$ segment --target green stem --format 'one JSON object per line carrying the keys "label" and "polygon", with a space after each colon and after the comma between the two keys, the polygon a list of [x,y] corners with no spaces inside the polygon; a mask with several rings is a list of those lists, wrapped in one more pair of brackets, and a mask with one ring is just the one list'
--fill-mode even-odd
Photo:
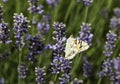
{"label": "green stem", "polygon": [[74,74],[75,71],[79,65],[82,55],[79,55],[75,61],[75,65],[76,65],[73,69],[71,73]]}
{"label": "green stem", "polygon": [[[21,62],[22,50],[21,46],[20,45],[19,43],[19,60],[18,58],[19,62],[18,68],[20,66]],[[18,76],[18,84],[20,84],[20,78]],[[18,74],[19,74],[19,73],[18,72]]]}
{"label": "green stem", "polygon": [[57,76],[56,74],[54,77],[54,82],[56,82]]}
{"label": "green stem", "polygon": [[87,18],[88,10],[89,7],[86,7],[85,12],[84,22],[87,22]]}
{"label": "green stem", "polygon": [[109,0],[108,3],[107,8],[109,9],[111,7],[112,1],[113,0]]}
{"label": "green stem", "polygon": [[102,79],[103,78],[100,78],[97,83],[98,84],[100,84]]}

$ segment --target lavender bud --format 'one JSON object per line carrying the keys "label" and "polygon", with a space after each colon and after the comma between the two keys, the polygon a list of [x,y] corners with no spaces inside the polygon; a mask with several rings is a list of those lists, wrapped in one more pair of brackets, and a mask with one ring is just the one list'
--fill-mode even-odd
{"label": "lavender bud", "polygon": [[116,16],[116,17],[120,18],[120,8],[114,8],[114,12]]}
{"label": "lavender bud", "polygon": [[90,45],[92,45],[92,43],[91,43],[93,35],[90,30],[91,30],[90,24],[86,23],[82,23],[81,30],[79,33],[80,35],[78,38],[81,40],[86,42]]}
{"label": "lavender bud", "polygon": [[110,57],[112,54],[115,47],[115,42],[117,38],[117,35],[111,32],[109,32],[109,34],[108,32],[106,36],[107,40],[106,43],[104,47],[105,47],[105,51],[103,53],[106,55],[104,56]]}
{"label": "lavender bud", "polygon": [[18,14],[15,13],[13,19],[14,17],[14,29],[13,27],[14,31],[15,36],[14,36],[16,39],[16,46],[19,46],[17,45],[22,44],[24,46],[25,43],[24,43],[23,39],[25,34],[27,33],[30,26],[28,24],[29,22],[25,16],[24,18],[24,15],[22,13]]}
{"label": "lavender bud", "polygon": [[84,57],[83,61],[84,59],[83,68],[83,73],[84,77],[88,78],[88,77],[92,76],[93,71],[92,68],[91,64],[88,62],[86,57]]}
{"label": "lavender bud", "polygon": [[92,2],[93,4],[93,0],[83,0],[84,4],[87,6],[91,5]]}
{"label": "lavender bud", "polygon": [[18,68],[19,78],[25,79],[27,76],[28,69],[26,68],[26,64],[25,63],[21,63],[21,66],[20,64]]}
{"label": "lavender bud", "polygon": [[45,78],[46,74],[43,68],[36,67],[35,69],[36,81],[36,82],[41,84],[45,84],[46,80],[45,82]]}

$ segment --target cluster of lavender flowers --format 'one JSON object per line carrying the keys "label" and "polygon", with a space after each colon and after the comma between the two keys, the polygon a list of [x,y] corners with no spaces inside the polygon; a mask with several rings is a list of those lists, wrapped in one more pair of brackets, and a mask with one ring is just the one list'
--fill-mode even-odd
{"label": "cluster of lavender flowers", "polygon": [[114,12],[115,16],[110,19],[110,28],[115,31],[119,36],[120,34],[120,30],[119,32],[120,26],[120,8],[114,8]]}
{"label": "cluster of lavender flowers", "polygon": [[49,45],[50,49],[54,50],[53,51],[53,59],[51,64],[51,68],[52,74],[56,74],[55,75],[62,73],[62,76],[58,79],[60,80],[60,84],[64,84],[65,82],[65,84],[69,82],[70,82],[71,78],[70,72],[71,68],[71,62],[68,60],[64,58],[66,57],[63,57],[64,51],[64,45],[63,45],[66,40],[65,33],[65,26],[66,28],[65,24],[57,22],[56,21],[53,25],[53,26],[55,30],[53,33],[53,39],[54,39],[56,43],[53,45]]}
{"label": "cluster of lavender flowers", "polygon": [[49,4],[52,8],[53,6],[53,8],[59,4],[61,0],[46,0],[47,4]]}
{"label": "cluster of lavender flowers", "polygon": [[21,63],[18,67],[18,72],[19,76],[18,74],[19,78],[25,79],[27,77],[28,71],[28,70],[25,63]]}
{"label": "cluster of lavender flowers", "polygon": [[4,80],[6,80],[4,78],[0,78],[0,84],[4,84]]}
{"label": "cluster of lavender flowers", "polygon": [[50,28],[50,20],[51,18],[49,14],[45,14],[45,16],[44,14],[41,21],[37,23],[37,29],[39,32],[39,36],[43,37],[44,34],[45,36],[46,32],[47,34]]}
{"label": "cluster of lavender flowers", "polygon": [[2,8],[3,8],[0,4],[0,43],[8,44],[12,42],[10,39],[10,29],[8,28],[8,24],[4,22],[2,16],[3,18],[3,13]]}
{"label": "cluster of lavender flowers", "polygon": [[46,74],[43,68],[35,67],[36,82],[39,84],[40,83],[41,84],[45,84],[46,83],[45,79],[46,80],[45,78]]}
{"label": "cluster of lavender flowers", "polygon": [[104,60],[102,67],[102,72],[101,70],[99,74],[100,78],[102,76],[108,77],[111,83],[112,84],[119,84],[120,82],[120,57],[117,57],[111,60],[109,58],[106,60]]}
{"label": "cluster of lavender flowers", "polygon": [[28,9],[30,13],[37,14],[42,14],[44,12],[43,7],[44,6],[40,4],[39,6],[38,3],[39,0],[28,0],[30,7]]}
{"label": "cluster of lavender flowers", "polygon": [[107,33],[106,36],[107,40],[105,46],[104,45],[105,48],[104,54],[106,57],[107,58],[103,61],[102,65],[101,70],[98,74],[100,77],[104,76],[109,78],[112,84],[119,84],[120,82],[120,76],[119,78],[120,74],[119,68],[120,66],[120,59],[118,57],[113,59],[110,58],[112,55],[115,48],[115,42],[117,38],[117,35],[111,32]]}
{"label": "cluster of lavender flowers", "polygon": [[92,42],[93,34],[91,32],[91,28],[89,23],[85,23],[83,22],[81,27],[81,31],[79,32],[80,36],[78,38],[83,41],[86,42],[91,46],[92,45],[91,40]]}
{"label": "cluster of lavender flowers", "polygon": [[33,37],[29,35],[28,35],[26,40],[28,41],[27,46],[28,50],[29,48],[29,53],[26,57],[25,55],[26,60],[31,61],[29,62],[33,63],[37,62],[37,57],[36,56],[40,54],[41,54],[44,49],[44,44],[42,40],[39,36],[33,36]]}
{"label": "cluster of lavender flowers", "polygon": [[13,18],[14,20],[13,19],[14,23],[14,28],[13,28],[15,36],[14,36],[16,39],[16,47],[18,47],[20,45],[24,46],[25,44],[24,39],[25,37],[23,36],[27,33],[30,26],[28,24],[29,22],[25,16],[24,18],[24,15],[22,13],[18,14],[15,13]]}
{"label": "cluster of lavender flowers", "polygon": [[115,47],[115,42],[117,38],[117,35],[113,33],[110,31],[108,31],[110,32],[106,34],[106,38],[107,40],[104,47],[105,47],[105,51],[103,53],[106,55],[104,56],[110,57],[113,53],[113,51]]}
{"label": "cluster of lavender flowers", "polygon": [[87,57],[84,57],[83,60],[84,61],[83,64],[83,73],[84,77],[86,77],[87,78],[92,76],[93,74],[93,72],[92,65],[88,62]]}

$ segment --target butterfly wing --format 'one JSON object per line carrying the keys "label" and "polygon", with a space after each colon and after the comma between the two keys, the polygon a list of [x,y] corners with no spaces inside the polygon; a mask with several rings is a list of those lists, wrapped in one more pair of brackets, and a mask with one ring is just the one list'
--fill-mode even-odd
{"label": "butterfly wing", "polygon": [[79,45],[80,45],[80,49],[79,52],[81,52],[87,50],[89,47],[88,43],[80,40],[81,41]]}
{"label": "butterfly wing", "polygon": [[67,40],[65,50],[65,58],[67,59],[71,59],[79,52],[76,46],[75,41],[76,39],[72,37],[74,36],[70,36]]}

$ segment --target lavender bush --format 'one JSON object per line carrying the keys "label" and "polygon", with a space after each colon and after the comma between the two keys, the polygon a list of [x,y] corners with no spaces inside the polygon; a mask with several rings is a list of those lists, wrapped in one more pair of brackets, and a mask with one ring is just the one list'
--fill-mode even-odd
{"label": "lavender bush", "polygon": [[[0,84],[120,84],[120,4],[119,6],[120,0],[78,0],[70,0],[72,1],[64,0],[6,0],[1,0],[0,3]],[[66,45],[69,45],[68,52],[72,54],[77,53],[73,59],[69,59],[65,58],[65,54],[66,54],[65,50]],[[73,39],[73,43],[65,44],[69,40],[67,40],[71,35]],[[86,43],[89,48],[86,50],[82,50],[87,46],[83,45]],[[75,49],[71,52],[71,49]]]}

